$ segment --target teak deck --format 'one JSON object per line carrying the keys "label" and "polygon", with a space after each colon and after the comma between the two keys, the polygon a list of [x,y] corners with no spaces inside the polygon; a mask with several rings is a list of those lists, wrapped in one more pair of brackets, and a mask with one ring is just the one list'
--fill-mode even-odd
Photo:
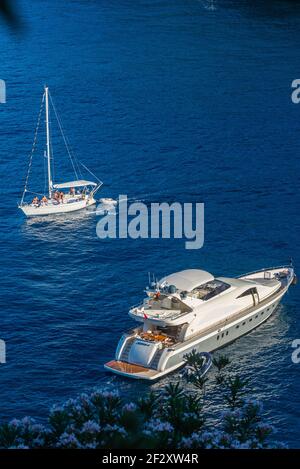
{"label": "teak deck", "polygon": [[149,368],[144,367],[139,365],[132,364],[125,362],[113,360],[107,363],[106,362],[106,366],[116,370],[119,371],[132,374],[139,373],[144,373],[149,371]]}

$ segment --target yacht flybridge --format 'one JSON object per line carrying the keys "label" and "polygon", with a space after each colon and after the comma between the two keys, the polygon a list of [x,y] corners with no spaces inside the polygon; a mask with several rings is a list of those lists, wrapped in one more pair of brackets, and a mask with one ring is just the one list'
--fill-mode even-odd
{"label": "yacht flybridge", "polygon": [[[19,207],[26,216],[36,216],[56,214],[71,212],[86,208],[96,203],[94,196],[103,183],[93,175],[97,181],[90,181],[82,178],[79,163],[71,152],[58,115],[47,86],[44,90],[39,116],[34,139],[33,147],[31,152],[29,166],[25,186]],[[51,104],[70,159],[72,164],[76,179],[71,181],[54,184],[52,176],[53,174],[53,154],[50,130],[50,104]],[[38,131],[44,105],[45,105],[46,145],[46,150],[44,155],[47,178],[46,184],[47,188],[47,193],[39,193],[28,189],[28,183],[32,162],[33,155],[36,148],[37,138]],[[31,194],[31,202],[25,201],[27,194]],[[80,165],[92,174],[87,167],[80,163]]]}
{"label": "yacht flybridge", "polygon": [[146,288],[146,297],[142,303],[130,309],[129,316],[140,324],[122,336],[118,344],[114,360],[105,364],[106,370],[125,376],[137,379],[155,380],[171,372],[184,365],[184,357],[194,349],[198,352],[210,352],[224,346],[255,328],[262,323],[272,314],[291,284],[296,282],[293,265],[264,269],[235,278],[215,277],[204,270],[190,269],[171,274],[152,284]]}

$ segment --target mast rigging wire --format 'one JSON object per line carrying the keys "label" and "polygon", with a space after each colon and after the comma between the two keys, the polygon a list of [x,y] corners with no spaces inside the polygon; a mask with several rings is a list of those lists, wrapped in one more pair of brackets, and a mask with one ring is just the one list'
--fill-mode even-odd
{"label": "mast rigging wire", "polygon": [[37,140],[37,136],[39,128],[42,113],[44,105],[45,95],[45,93],[43,93],[39,112],[38,117],[37,123],[34,135],[33,143],[31,151],[29,155],[29,164],[27,174],[26,176],[24,189],[21,200],[20,204],[22,205],[24,201],[25,194],[27,191],[28,181],[31,169],[33,156],[36,146]]}
{"label": "mast rigging wire", "polygon": [[[49,95],[50,99],[59,127],[61,133],[68,153],[77,181],[79,179],[78,172],[81,178],[82,177],[79,166],[78,165],[76,157],[73,153],[70,146],[67,138],[64,132],[62,123],[57,112],[53,99],[50,93],[49,91]],[[77,169],[76,167],[77,164]]]}

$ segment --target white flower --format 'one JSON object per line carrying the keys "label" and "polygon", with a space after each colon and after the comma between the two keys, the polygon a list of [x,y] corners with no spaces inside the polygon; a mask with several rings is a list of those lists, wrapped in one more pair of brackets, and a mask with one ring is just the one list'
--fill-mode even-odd
{"label": "white flower", "polygon": [[74,434],[69,434],[65,432],[60,437],[57,446],[60,447],[79,448],[81,447],[81,445]]}
{"label": "white flower", "polygon": [[98,423],[94,421],[90,420],[86,422],[85,422],[83,426],[81,431],[83,432],[92,433],[97,433],[100,431],[100,427]]}
{"label": "white flower", "polygon": [[116,425],[112,425],[108,424],[102,429],[106,432],[113,433],[118,433],[124,437],[125,437],[128,435],[125,429],[125,428],[115,424]]}
{"label": "white flower", "polygon": [[138,409],[137,408],[136,404],[132,403],[128,403],[124,405],[122,409],[124,413],[125,412],[134,412]]}
{"label": "white flower", "polygon": [[173,426],[168,422],[164,422],[159,419],[151,419],[150,421],[146,423],[145,430],[147,433],[148,435],[148,432],[167,432],[172,433],[174,430]]}

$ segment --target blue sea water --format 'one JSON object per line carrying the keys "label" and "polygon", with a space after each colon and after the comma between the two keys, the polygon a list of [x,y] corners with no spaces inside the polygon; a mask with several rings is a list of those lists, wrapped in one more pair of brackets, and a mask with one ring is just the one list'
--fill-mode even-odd
{"label": "blue sea water", "polygon": [[[295,1],[208,0],[104,0],[18,1],[23,27],[20,31],[10,30],[1,22],[0,78],[7,82],[7,104],[0,104],[0,177],[1,239],[0,338],[7,342],[7,363],[0,365],[1,399],[0,420],[29,415],[43,420],[50,405],[97,386],[120,389],[121,394],[131,396],[149,389],[147,384],[121,380],[106,373],[102,365],[112,358],[121,333],[133,324],[127,315],[128,307],[141,299],[149,270],[160,276],[185,268],[203,268],[215,274],[233,275],[282,262],[292,256],[296,266],[300,266],[299,235],[299,197],[300,107],[291,102],[291,81],[299,76],[300,11]],[[99,240],[96,235],[97,216],[91,211],[52,219],[26,220],[16,208],[24,183],[43,86],[46,82],[49,86],[75,153],[105,184],[101,195],[113,197],[126,193],[132,201],[205,202],[205,243],[201,250],[186,250],[182,240]],[[278,430],[276,438],[294,447],[300,447],[300,366],[291,362],[292,341],[300,337],[299,290],[292,288],[274,316],[267,323],[226,348],[232,370],[250,379],[253,395],[262,400],[269,418]],[[44,187],[40,146],[33,162],[30,187]],[[54,141],[55,163],[62,174],[69,175],[63,146]],[[153,387],[178,378],[176,373]]]}

